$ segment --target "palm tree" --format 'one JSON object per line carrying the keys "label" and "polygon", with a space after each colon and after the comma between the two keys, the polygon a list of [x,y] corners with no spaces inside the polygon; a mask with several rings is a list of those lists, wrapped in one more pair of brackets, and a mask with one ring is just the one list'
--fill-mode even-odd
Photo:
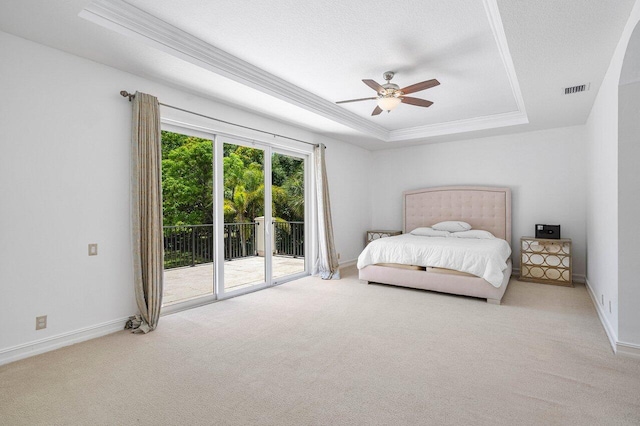
{"label": "palm tree", "polygon": [[[252,162],[246,167],[241,157],[237,153],[233,152],[223,159],[224,167],[225,205],[224,209],[225,221],[234,221],[241,224],[254,221],[256,217],[260,216],[264,214],[264,174],[261,163]],[[247,242],[249,237],[246,233],[245,227],[240,225],[240,234],[242,255],[246,257],[247,251]]]}
{"label": "palm tree", "polygon": [[[264,198],[265,194],[263,160],[263,151],[245,147],[231,146],[225,143],[224,172],[224,211],[225,223],[233,222],[240,223],[254,222],[255,218],[264,215]],[[278,154],[273,154],[273,182],[271,191],[272,201],[272,209],[274,221],[281,223],[277,229],[288,233],[292,232],[290,226],[280,222],[304,220],[304,162],[298,159]],[[252,235],[247,235],[247,231],[244,226],[240,226],[240,233],[242,255],[246,256],[248,238]]]}

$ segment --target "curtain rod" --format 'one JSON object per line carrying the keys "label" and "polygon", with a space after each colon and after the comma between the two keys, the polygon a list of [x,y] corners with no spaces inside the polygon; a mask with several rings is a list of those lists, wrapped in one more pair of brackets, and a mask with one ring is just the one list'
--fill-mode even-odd
{"label": "curtain rod", "polygon": [[[310,143],[305,141],[274,133],[242,125],[219,119],[209,116],[188,110],[159,102],[159,106],[160,105],[177,110],[212,120],[222,123],[246,129],[281,138],[303,143],[316,147],[320,145],[318,144]],[[130,102],[135,98],[135,94],[132,94],[124,90],[120,91],[120,95],[128,98]]]}

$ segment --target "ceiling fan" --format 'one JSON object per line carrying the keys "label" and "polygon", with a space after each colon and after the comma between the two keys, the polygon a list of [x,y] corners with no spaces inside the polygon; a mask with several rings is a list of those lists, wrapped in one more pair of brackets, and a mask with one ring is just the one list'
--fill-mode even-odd
{"label": "ceiling fan", "polygon": [[338,104],[363,101],[366,100],[377,100],[377,105],[371,115],[374,116],[380,114],[383,110],[390,111],[396,108],[400,103],[404,103],[416,106],[425,107],[431,106],[433,102],[427,100],[405,96],[405,95],[425,90],[440,84],[436,78],[411,85],[401,89],[398,85],[389,82],[394,76],[394,72],[384,72],[383,77],[388,83],[381,85],[373,80],[367,79],[363,79],[362,81],[377,92],[378,96],[374,97],[348,100],[335,102]]}

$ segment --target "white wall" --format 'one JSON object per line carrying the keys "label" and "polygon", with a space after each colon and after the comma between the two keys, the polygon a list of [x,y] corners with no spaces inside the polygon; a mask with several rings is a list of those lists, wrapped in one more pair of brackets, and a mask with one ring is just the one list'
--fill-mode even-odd
{"label": "white wall", "polygon": [[640,19],[640,2],[636,2],[611,61],[595,101],[586,125],[589,170],[587,183],[590,189],[587,202],[588,217],[587,222],[588,249],[587,272],[587,281],[595,297],[599,302],[598,309],[611,340],[615,343],[619,340],[621,329],[629,329],[636,338],[632,343],[640,346],[640,310],[636,309],[640,300],[629,300],[624,302],[632,304],[630,314],[624,317],[624,325],[619,310],[620,287],[622,283],[619,279],[619,267],[622,261],[619,249],[625,250],[624,257],[635,256],[634,264],[637,264],[637,248],[630,252],[631,247],[624,248],[619,245],[618,233],[627,231],[619,227],[619,215],[625,216],[620,210],[628,200],[622,200],[623,196],[637,198],[637,194],[620,192],[618,176],[624,177],[627,172],[637,175],[637,168],[619,168],[625,163],[624,152],[619,152],[618,141],[618,91],[622,67],[631,35]]}
{"label": "white wall", "polygon": [[619,261],[618,269],[619,315],[619,324],[618,335],[620,343],[624,345],[633,345],[640,354],[640,267],[638,260],[640,249],[634,237],[640,234],[640,173],[640,110],[640,29],[638,7],[629,23],[628,28],[633,28],[625,53],[618,90],[618,191],[619,197],[618,226],[618,239]]}
{"label": "white wall", "polygon": [[[586,125],[588,148],[588,164],[589,170],[587,183],[590,189],[587,202],[588,217],[587,222],[588,249],[587,258],[587,281],[593,293],[600,302],[601,312],[605,319],[605,325],[617,340],[618,326],[618,249],[617,243],[618,213],[617,171],[618,167],[617,144],[617,118],[618,114],[617,95],[617,74],[609,69],[603,81]],[[607,309],[611,301],[611,310]]]}
{"label": "white wall", "polygon": [[628,343],[640,344],[640,267],[638,260],[640,253],[637,236],[640,234],[640,94],[640,82],[620,86],[619,93],[619,166],[618,173],[619,203],[618,228],[619,268],[618,275],[619,281],[619,340]]}
{"label": "white wall", "polygon": [[370,167],[372,154],[356,146],[327,140],[326,145],[327,174],[330,178],[329,186],[330,192],[335,244],[341,264],[356,261],[358,256],[364,247],[365,236],[366,230],[371,229],[370,194],[370,178],[372,171]]}
{"label": "white wall", "polygon": [[[0,32],[0,45],[3,56],[0,62],[0,92],[4,98],[0,105],[0,221],[3,225],[3,242],[0,247],[0,363],[23,356],[30,350],[41,350],[61,342],[122,328],[124,318],[136,312],[133,292],[129,229],[129,176],[130,104],[118,94],[120,90],[141,91],[158,96],[162,102],[191,109],[227,120],[317,143],[327,144],[327,157],[337,249],[343,260],[355,259],[361,250],[364,231],[370,227],[368,177],[371,154],[366,150],[220,104],[90,61]],[[48,315],[48,329],[35,332],[35,318],[39,315]],[[87,257],[87,243],[99,243],[99,256]]]}
{"label": "white wall", "polygon": [[617,140],[617,115],[617,94],[607,91],[612,83],[605,78],[587,124],[587,139],[589,143],[588,158],[589,171],[587,183],[590,189],[588,196],[588,208],[587,231],[588,238],[587,281],[601,308],[600,312],[605,317],[605,325],[617,340],[618,329],[618,247],[617,240],[618,218],[618,193],[617,189],[618,173]]}
{"label": "white wall", "polygon": [[533,235],[535,223],[560,224],[562,237],[572,239],[574,251],[574,274],[582,275],[585,271],[585,224],[586,216],[585,205],[587,189],[584,183],[586,176],[584,126],[577,126],[511,135],[501,136],[373,152],[372,197],[372,227],[386,229],[402,229],[402,212],[401,195],[403,191],[443,185],[481,185],[510,187],[512,191],[512,240],[514,268],[519,268],[519,237]]}

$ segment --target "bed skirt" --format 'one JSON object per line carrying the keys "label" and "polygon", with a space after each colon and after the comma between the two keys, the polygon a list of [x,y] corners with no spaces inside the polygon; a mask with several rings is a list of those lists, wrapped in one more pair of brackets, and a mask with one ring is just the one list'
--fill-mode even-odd
{"label": "bed skirt", "polygon": [[359,271],[359,279],[366,282],[380,283],[406,287],[474,297],[487,299],[487,303],[500,304],[508,285],[512,270],[512,263],[509,258],[501,286],[497,288],[492,285],[482,278],[432,272],[420,270],[413,270],[373,265],[369,265]]}

